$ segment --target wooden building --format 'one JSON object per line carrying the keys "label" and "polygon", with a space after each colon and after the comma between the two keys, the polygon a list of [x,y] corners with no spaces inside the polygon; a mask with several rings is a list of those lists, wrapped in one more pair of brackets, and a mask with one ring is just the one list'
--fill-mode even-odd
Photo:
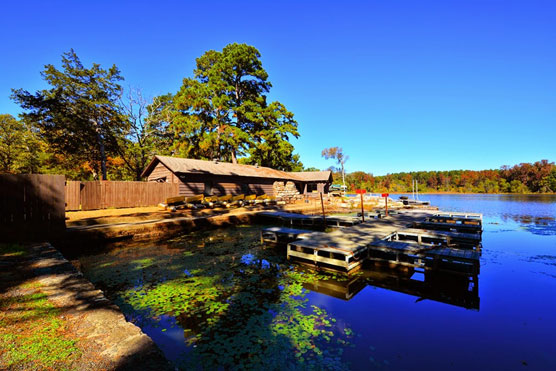
{"label": "wooden building", "polygon": [[331,171],[312,171],[310,172],[301,172],[289,173],[295,175],[298,179],[302,179],[299,183],[303,188],[299,189],[300,193],[305,194],[313,192],[329,193],[329,187],[332,183],[333,180]]}
{"label": "wooden building", "polygon": [[179,183],[179,195],[191,196],[200,194],[211,195],[242,194],[263,194],[274,195],[274,183],[291,181],[295,184],[298,191],[302,194],[314,191],[327,192],[332,180],[332,175],[330,171],[309,172],[286,172],[265,167],[226,163],[227,162],[199,160],[156,155],[141,175],[149,181]]}

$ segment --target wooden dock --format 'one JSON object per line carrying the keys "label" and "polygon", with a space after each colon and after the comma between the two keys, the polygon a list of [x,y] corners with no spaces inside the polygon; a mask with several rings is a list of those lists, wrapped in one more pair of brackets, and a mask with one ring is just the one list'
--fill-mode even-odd
{"label": "wooden dock", "polygon": [[392,241],[413,241],[418,243],[435,244],[450,247],[469,248],[481,250],[481,236],[474,233],[456,233],[448,231],[440,231],[406,228],[395,232],[385,238],[386,239]]}
{"label": "wooden dock", "polygon": [[461,233],[473,233],[482,234],[482,214],[474,213],[451,213],[441,212],[439,213],[435,213],[424,220],[414,223],[414,227],[435,230],[451,231]]}
{"label": "wooden dock", "polygon": [[295,260],[301,263],[309,265],[320,270],[349,273],[357,271],[366,257],[367,247],[363,244],[358,244],[348,240],[343,241],[341,245],[336,244],[332,245],[321,244],[318,239],[315,239],[315,234],[312,234],[310,239],[305,239],[292,242],[287,245],[287,260]]}
{"label": "wooden dock", "polygon": [[430,205],[430,201],[425,201],[410,199],[406,199],[404,200],[400,200],[403,204],[404,205],[409,206],[413,205],[422,206],[426,206]]}
{"label": "wooden dock", "polygon": [[417,268],[427,271],[449,272],[457,274],[472,275],[478,275],[480,272],[480,253],[467,249],[459,249],[444,247],[435,247],[434,245],[420,244],[413,242],[406,242],[381,240],[373,243],[369,246],[367,259],[374,262],[381,263],[386,266],[404,266],[413,268]]}
{"label": "wooden dock", "polygon": [[479,213],[456,212],[438,212],[433,214],[433,216],[437,216],[455,218],[461,218],[469,220],[478,220],[482,222],[483,214]]}
{"label": "wooden dock", "polygon": [[308,237],[306,236],[314,231],[306,230],[289,228],[281,227],[269,227],[271,228],[266,228],[261,231],[261,243],[263,244],[286,245],[291,242]]}
{"label": "wooden dock", "polygon": [[276,222],[277,221],[284,226],[292,227],[299,226],[309,228],[322,229],[326,227],[338,227],[353,226],[361,223],[361,219],[352,216],[334,215],[324,217],[320,215],[308,215],[276,211],[269,212],[262,212],[258,214],[262,217]]}
{"label": "wooden dock", "polygon": [[[472,228],[476,231],[480,224],[447,223],[429,222],[423,221],[433,217],[432,213],[422,212],[403,212],[385,219],[374,219],[367,222],[343,227],[338,223],[339,228],[329,233],[308,231],[304,229],[282,228],[268,228],[261,232],[261,241],[272,243],[287,243],[287,258],[306,264],[318,269],[351,273],[360,269],[363,263],[368,261],[374,264],[403,267],[428,271],[450,272],[467,275],[479,275],[481,235],[476,233],[461,233],[451,230],[429,230],[410,228],[408,226],[424,223],[456,225],[463,228]],[[287,224],[297,224],[314,226],[318,222],[322,227],[324,222],[323,217],[277,212],[264,214],[276,221],[281,221]],[[345,225],[350,225],[351,221],[349,217],[340,219],[346,221]],[[325,219],[335,220],[332,216]]]}
{"label": "wooden dock", "polygon": [[430,220],[426,220],[424,221],[418,221],[413,223],[413,227],[422,229],[431,230],[436,230],[452,232],[460,233],[477,234],[482,234],[482,226],[479,224],[469,224],[446,222],[442,222]]}
{"label": "wooden dock", "polygon": [[277,222],[285,226],[304,226],[311,227],[318,226],[322,227],[324,224],[322,216],[306,215],[302,214],[292,213],[277,211],[272,211],[268,212],[262,212],[257,214],[264,218],[272,221]]}

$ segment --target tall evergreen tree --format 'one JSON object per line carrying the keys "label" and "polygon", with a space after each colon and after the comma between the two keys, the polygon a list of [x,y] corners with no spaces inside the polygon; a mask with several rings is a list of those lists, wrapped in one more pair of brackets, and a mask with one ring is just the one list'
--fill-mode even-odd
{"label": "tall evergreen tree", "polygon": [[22,89],[13,90],[12,98],[27,111],[23,116],[26,120],[33,123],[40,129],[40,133],[52,150],[73,162],[77,160],[92,162],[103,179],[107,179],[107,156],[111,153],[117,153],[118,141],[128,123],[118,108],[117,102],[122,90],[118,82],[122,80],[119,69],[114,65],[106,71],[98,64],[94,63],[91,68],[85,68],[73,49],[62,55],[62,70],[57,69],[54,65],[46,65],[41,75],[52,88],[38,91],[32,94]]}
{"label": "tall evergreen tree", "polygon": [[298,137],[297,124],[292,115],[280,102],[267,103],[267,94],[272,86],[268,79],[268,73],[263,69],[259,51],[252,46],[234,43],[227,46],[221,51],[208,51],[198,59],[193,78],[184,79],[182,87],[173,98],[173,112],[169,128],[175,135],[174,150],[183,156],[197,158],[218,158],[236,163],[239,156],[251,155],[245,162],[285,169],[294,166],[298,160],[293,153],[293,146],[288,142],[289,136]]}

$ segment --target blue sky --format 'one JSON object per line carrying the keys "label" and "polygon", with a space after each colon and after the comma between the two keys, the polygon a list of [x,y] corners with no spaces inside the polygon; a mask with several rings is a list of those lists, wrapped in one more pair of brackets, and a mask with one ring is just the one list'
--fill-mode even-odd
{"label": "blue sky", "polygon": [[38,74],[46,63],[59,64],[61,53],[74,48],[84,63],[117,64],[126,80],[124,86],[141,87],[148,97],[177,91],[184,77],[191,76],[196,58],[209,49],[221,49],[230,42],[247,43],[258,48],[273,86],[270,97],[285,104],[296,116],[301,136],[293,142],[305,165],[326,168],[334,163],[321,159],[320,152],[324,147],[341,146],[350,157],[346,165],[348,171],[363,170],[378,175],[399,171],[497,168],[502,165],[556,158],[556,2],[528,0],[438,1],[372,1],[362,2],[284,1],[264,3],[260,1],[186,2],[96,1],[24,1],[3,3],[0,27],[0,113],[19,114],[20,108],[9,100],[10,88],[22,88],[31,91],[46,87]]}

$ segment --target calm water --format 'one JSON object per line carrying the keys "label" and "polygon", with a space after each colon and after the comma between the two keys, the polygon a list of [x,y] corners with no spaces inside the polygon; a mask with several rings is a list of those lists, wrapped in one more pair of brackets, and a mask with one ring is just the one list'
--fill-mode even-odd
{"label": "calm water", "polygon": [[121,307],[127,317],[151,336],[172,362],[184,369],[199,368],[340,369],[414,370],[418,369],[489,370],[556,370],[556,196],[459,195],[420,195],[442,210],[484,213],[483,245],[480,274],[476,279],[440,277],[433,280],[418,273],[400,274],[366,271],[354,280],[303,271],[287,263],[284,250],[261,247],[258,239],[261,226],[249,226],[194,233],[166,242],[121,246],[99,254],[79,257],[84,274]]}

